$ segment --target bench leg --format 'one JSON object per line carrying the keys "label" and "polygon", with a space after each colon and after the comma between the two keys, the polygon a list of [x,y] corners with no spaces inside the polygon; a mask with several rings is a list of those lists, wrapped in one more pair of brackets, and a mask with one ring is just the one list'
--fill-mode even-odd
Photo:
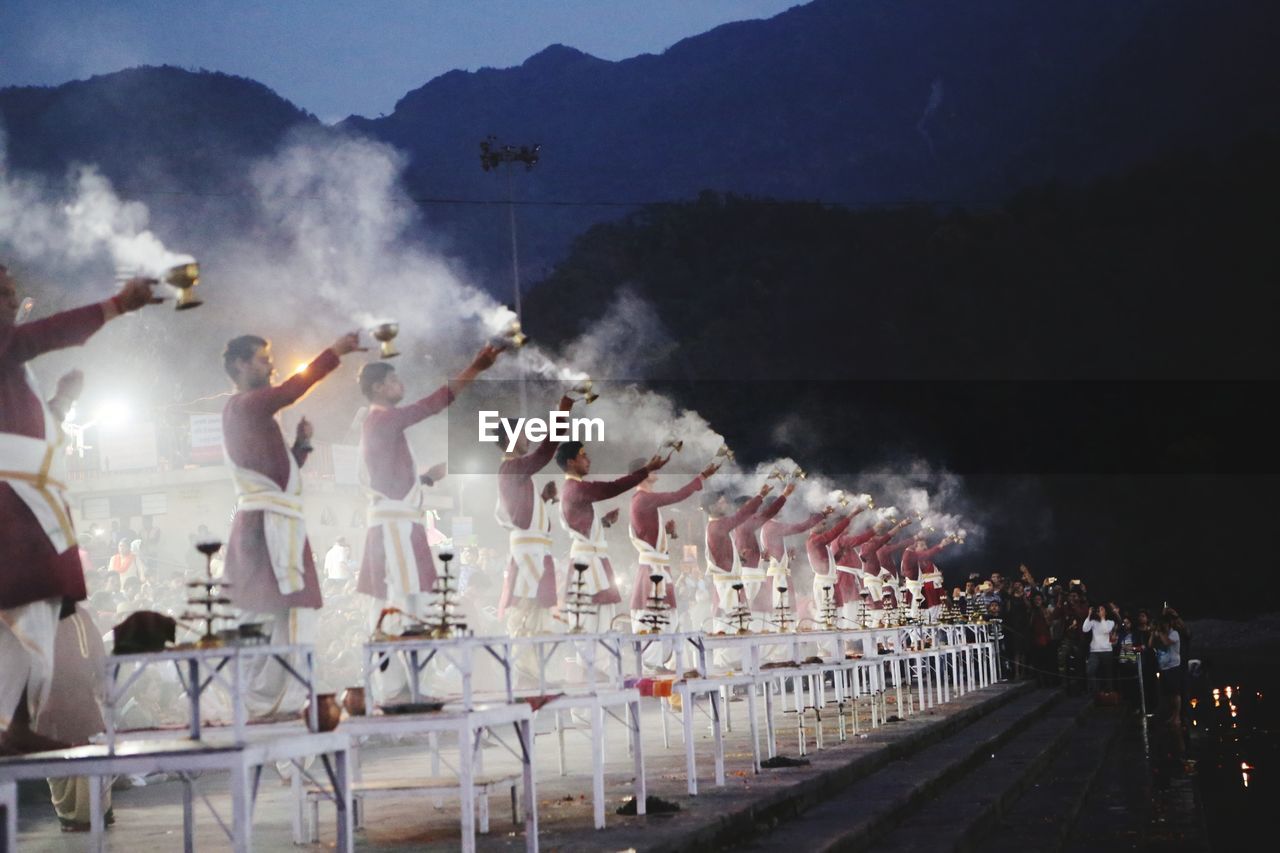
{"label": "bench leg", "polygon": [[488,793],[487,789],[481,792],[481,795],[477,802],[477,810],[479,826],[479,832],[482,834],[488,834],[490,830],[489,801]]}
{"label": "bench leg", "polygon": [[724,749],[723,736],[721,721],[721,696],[718,689],[712,689],[708,695],[711,703],[713,731],[715,754],[715,781],[717,786],[723,786],[725,782]]}
{"label": "bench leg", "polygon": [[[630,718],[631,728],[630,735],[632,748],[635,778],[634,784],[637,809],[637,816],[646,814],[647,792],[640,715],[641,708],[640,701],[627,704],[632,711]],[[660,714],[662,713],[660,704]]]}
{"label": "bench leg", "polygon": [[100,853],[104,848],[105,815],[102,806],[103,779],[99,777],[88,777],[90,820],[90,849],[96,853]]}
{"label": "bench leg", "polygon": [[690,796],[697,796],[697,782],[695,749],[693,735],[693,706],[695,694],[690,690],[682,692],[682,711],[683,735],[686,758],[686,775],[688,792]]}
{"label": "bench leg", "polygon": [[596,829],[603,829],[605,825],[604,764],[604,716],[602,707],[597,702],[591,709],[591,722],[593,800],[594,825]]}
{"label": "bench leg", "polygon": [[250,769],[242,764],[232,769],[230,781],[232,812],[232,846],[235,853],[248,853],[252,849],[251,832],[252,808],[250,793]]}

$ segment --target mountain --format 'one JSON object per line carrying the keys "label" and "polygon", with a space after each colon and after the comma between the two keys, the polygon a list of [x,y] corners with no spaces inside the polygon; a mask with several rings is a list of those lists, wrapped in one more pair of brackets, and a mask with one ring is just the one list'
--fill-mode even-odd
{"label": "mountain", "polygon": [[74,165],[93,164],[112,181],[122,196],[140,198],[151,208],[153,221],[189,228],[195,210],[231,225],[239,207],[231,198],[247,191],[248,164],[273,152],[287,133],[300,126],[321,126],[316,118],[255,81],[225,74],[164,66],[135,68],[51,87],[13,87],[0,89],[0,125],[6,133],[8,167],[60,179]]}
{"label": "mountain", "polygon": [[[856,208],[911,203],[990,207],[1027,185],[1085,181],[1173,151],[1219,148],[1259,130],[1280,127],[1280,88],[1270,46],[1280,40],[1280,4],[1235,0],[1088,0],[1045,4],[1015,0],[903,3],[886,0],[815,0],[766,20],[734,22],[680,42],[663,53],[610,62],[555,44],[513,68],[447,73],[406,94],[383,119],[349,118],[337,127],[387,141],[407,153],[409,187],[439,238],[495,293],[509,293],[508,187],[516,201],[522,276],[527,285],[544,277],[578,234],[650,201],[691,200],[704,190],[786,200],[822,199]],[[13,167],[60,175],[71,162],[93,162],[123,188],[163,192],[143,199],[176,222],[191,222],[195,213],[233,218],[237,206],[209,199],[242,190],[247,160],[269,153],[293,127],[320,125],[313,117],[251,80],[166,67],[134,69],[55,87],[0,89],[0,110]],[[479,142],[492,133],[503,143],[543,145],[541,160],[531,171],[517,166],[507,175],[480,170]]]}
{"label": "mountain", "polygon": [[[909,202],[979,205],[996,204],[1023,186],[1059,179],[1078,181],[1119,171],[1165,151],[1225,144],[1260,129],[1280,126],[1276,65],[1268,56],[1280,32],[1280,5],[1233,0],[1212,4],[1191,0],[1091,0],[1050,4],[1005,0],[925,4],[870,0],[816,0],[767,20],[729,24],[679,43],[663,53],[610,63],[557,44],[515,68],[449,73],[406,95],[385,118],[344,123],[410,152],[412,192],[425,198],[506,198],[506,181],[479,168],[477,143],[489,133],[511,144],[542,143],[542,161],[527,174],[521,166],[511,175],[514,197],[534,203],[518,212],[525,277],[539,278],[575,233],[620,213],[614,205],[538,206],[539,201],[617,202],[691,199],[702,189],[782,199],[823,199],[860,207]],[[428,204],[427,213],[439,228],[457,234],[469,257],[496,273],[509,256],[505,208]]]}

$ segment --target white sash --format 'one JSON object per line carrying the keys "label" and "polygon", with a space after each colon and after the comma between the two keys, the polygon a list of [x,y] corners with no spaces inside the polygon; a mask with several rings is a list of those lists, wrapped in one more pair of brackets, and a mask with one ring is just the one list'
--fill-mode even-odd
{"label": "white sash", "polygon": [[536,598],[542,576],[545,556],[550,553],[552,542],[550,535],[550,521],[544,500],[535,494],[531,527],[527,530],[518,528],[504,510],[500,497],[495,509],[495,518],[499,524],[508,530],[510,556],[517,567],[512,590],[512,598]]}
{"label": "white sash", "polygon": [[39,401],[44,420],[45,439],[0,432],[0,480],[8,483],[15,493],[30,509],[57,554],[78,545],[65,496],[65,486],[62,480],[63,458],[59,451],[64,437],[61,426],[40,396],[38,385],[29,368],[24,365],[27,385]]}
{"label": "white sash", "polygon": [[789,554],[784,550],[781,560],[770,556],[768,568],[766,574],[771,577],[786,577],[791,575]]}
{"label": "white sash", "polygon": [[878,575],[872,575],[864,570],[860,570],[860,575],[865,589],[869,594],[872,601],[876,603],[881,602],[883,597],[884,579]]}
{"label": "white sash", "polygon": [[594,504],[592,504],[592,522],[588,536],[584,536],[572,527],[564,516],[564,504],[562,500],[560,510],[562,524],[571,537],[569,557],[570,568],[569,589],[574,589],[576,571],[572,568],[575,563],[586,563],[588,568],[584,575],[584,592],[593,595],[611,588],[603,566],[603,560],[607,555],[607,543],[604,537],[599,515]]}
{"label": "white sash", "polygon": [[924,582],[923,578],[917,579],[903,578],[903,586],[911,595],[910,611],[913,616],[918,612],[922,603]]}
{"label": "white sash", "polygon": [[224,456],[231,471],[237,494],[237,511],[261,511],[269,561],[280,592],[284,595],[300,592],[305,588],[304,553],[306,534],[301,493],[301,477],[293,452],[287,452],[290,476],[283,492],[273,480],[260,472],[238,466],[231,460],[224,445]]}
{"label": "white sash", "polygon": [[[656,546],[650,544],[636,535],[635,530],[628,525],[628,533],[631,541],[638,553],[638,563],[642,566],[648,566],[650,571],[644,574],[660,574],[669,588],[673,581],[670,571],[669,545],[664,522],[659,512],[658,519],[658,529]],[[641,582],[648,579],[644,577]]]}
{"label": "white sash", "polygon": [[417,461],[410,446],[409,451],[414,483],[409,493],[402,499],[394,499],[380,492],[372,486],[365,456],[365,447],[362,439],[358,453],[359,461],[358,477],[370,500],[366,513],[366,523],[369,528],[380,527],[382,532],[387,603],[408,612],[414,612],[418,596],[422,593],[419,567],[412,541],[413,525],[425,523],[421,482],[418,475]]}
{"label": "white sash", "polygon": [[725,582],[730,583],[739,581],[742,577],[742,571],[740,555],[731,542],[732,562],[731,569],[727,570],[722,569],[716,565],[713,559],[709,538],[709,525],[704,534],[704,542],[706,558],[706,565],[709,576],[718,583]]}
{"label": "white sash", "polygon": [[923,582],[928,583],[939,589],[943,588],[943,576],[941,572],[935,570],[930,572],[921,574],[919,579]]}

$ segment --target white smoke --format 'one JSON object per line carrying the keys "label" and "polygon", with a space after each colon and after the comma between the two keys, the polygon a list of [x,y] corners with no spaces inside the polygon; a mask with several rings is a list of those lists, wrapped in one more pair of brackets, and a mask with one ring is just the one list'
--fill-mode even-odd
{"label": "white smoke", "polygon": [[51,192],[48,187],[9,173],[6,168],[0,168],[0,244],[5,254],[28,264],[37,264],[51,272],[68,272],[99,261],[110,265],[116,277],[135,275],[159,276],[170,267],[192,260],[191,256],[170,251],[149,228],[149,214],[145,205],[120,199],[106,179],[91,166],[76,168],[63,187]]}

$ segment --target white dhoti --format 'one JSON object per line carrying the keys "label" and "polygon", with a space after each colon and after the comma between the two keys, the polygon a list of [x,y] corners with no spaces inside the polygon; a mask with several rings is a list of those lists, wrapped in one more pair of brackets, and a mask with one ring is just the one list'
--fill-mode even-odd
{"label": "white dhoti", "polygon": [[[637,587],[633,591],[631,603],[644,602],[646,606],[638,608],[633,606],[630,610],[632,633],[651,630],[642,620],[649,612],[648,606],[651,596],[645,594],[652,584],[650,577],[661,576],[660,588],[664,602],[676,601],[674,582],[670,569],[669,543],[663,519],[659,514],[657,541],[653,546],[636,535],[634,529],[628,528],[629,537],[638,554]],[[671,640],[651,643],[642,654],[642,661],[645,666],[652,668],[666,667],[675,652]],[[677,607],[673,606],[661,612],[669,621],[658,630],[668,632],[679,631],[681,617]]]}
{"label": "white dhoti", "polygon": [[[728,634],[736,634],[739,629],[737,621],[729,618],[733,611],[745,605],[738,590],[733,588],[735,584],[741,584],[740,566],[736,552],[732,571],[726,572],[719,569],[708,557],[707,572],[714,586],[718,602],[713,617],[713,631]],[[713,663],[718,667],[738,669],[741,664],[741,652],[717,647],[713,653]]]}
{"label": "white dhoti", "polygon": [[[8,728],[24,692],[27,696],[27,708],[33,723],[48,696],[53,672],[57,623],[62,601],[59,596],[0,610],[0,727]],[[56,553],[61,554],[77,545],[60,471],[62,432],[60,421],[42,404],[46,440],[9,433],[0,433],[0,477],[30,510]],[[43,399],[29,367],[25,379],[37,399]],[[25,567],[8,565],[7,571],[20,572]]]}
{"label": "white dhoti", "polygon": [[[785,552],[781,560],[771,557],[766,571],[766,580],[770,584],[771,594],[770,599],[774,609],[778,608],[784,601],[791,609],[794,615],[795,607],[795,590],[792,586],[792,582],[789,560],[789,556]],[[786,593],[779,593],[779,587],[786,587]]]}
{"label": "white dhoti", "polygon": [[910,596],[909,614],[911,618],[915,619],[919,615],[923,602],[923,593],[924,583],[923,579],[902,578],[902,585],[899,590],[900,603],[902,599],[902,591],[905,590]]}
{"label": "white dhoti", "polygon": [[[254,658],[245,675],[245,702],[247,710],[252,717],[299,713],[309,699],[307,687],[289,674],[281,663],[272,658]],[[273,645],[315,645],[318,612],[310,608],[284,608],[267,612],[244,612],[245,619],[252,621],[271,621],[269,641]],[[300,674],[305,675],[305,665],[301,655],[291,655],[288,659],[291,667]]]}
{"label": "white dhoti", "polygon": [[54,668],[55,639],[61,599],[51,598],[0,611],[0,728],[8,728],[25,691],[30,721],[35,721],[48,697]]}

